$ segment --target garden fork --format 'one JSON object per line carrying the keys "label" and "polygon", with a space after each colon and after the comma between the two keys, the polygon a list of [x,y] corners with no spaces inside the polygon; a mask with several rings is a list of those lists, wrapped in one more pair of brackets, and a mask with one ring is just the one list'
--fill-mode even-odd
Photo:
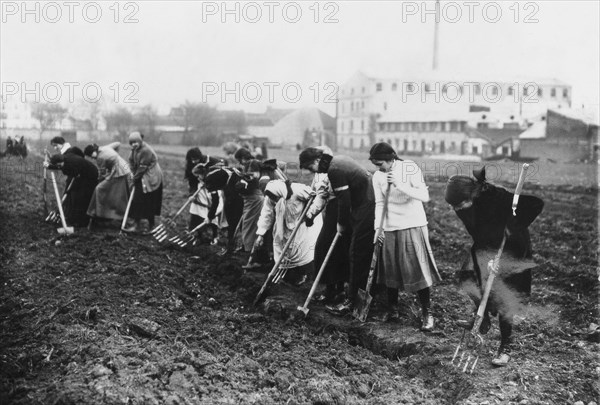
{"label": "garden fork", "polygon": [[175,220],[195,198],[201,190],[199,186],[197,191],[191,196],[187,199],[185,203],[176,213],[173,217],[164,219],[161,224],[156,227],[152,230],[150,232],[155,239],[159,242],[163,242],[166,238],[167,239],[172,229],[176,227]]}
{"label": "garden fork", "polygon": [[[488,276],[481,301],[471,330],[467,335],[467,330],[464,330],[460,341],[454,352],[452,359],[450,363],[460,369],[462,366],[462,372],[472,374],[479,360],[479,355],[484,344],[484,340],[479,330],[484,317],[488,300],[494,280],[499,270],[499,263],[506,241],[507,231],[505,230],[501,244],[495,257],[487,263]],[[524,163],[515,191],[512,204],[512,210],[513,216],[515,216],[519,198],[529,165]],[[453,363],[458,359],[457,364]]]}

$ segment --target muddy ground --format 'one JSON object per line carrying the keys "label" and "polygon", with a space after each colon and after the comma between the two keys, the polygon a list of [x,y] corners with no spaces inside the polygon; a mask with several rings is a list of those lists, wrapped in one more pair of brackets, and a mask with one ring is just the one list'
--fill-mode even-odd
{"label": "muddy ground", "polygon": [[[545,199],[545,210],[531,227],[536,263],[531,302],[517,319],[515,359],[504,369],[494,369],[489,363],[500,339],[496,320],[485,339],[486,345],[475,374],[466,376],[448,364],[461,335],[453,321],[467,317],[471,309],[468,299],[456,289],[455,274],[470,238],[443,200],[443,182],[429,181],[432,201],[426,205],[432,246],[444,281],[433,289],[433,309],[437,324],[433,334],[419,332],[418,305],[412,296],[403,295],[403,315],[399,322],[381,324],[370,320],[366,323],[329,316],[320,305],[313,304],[306,320],[293,317],[295,307],[303,302],[310,286],[297,288],[281,284],[272,289],[266,302],[257,309],[250,304],[268,269],[244,274],[240,266],[246,262],[246,254],[218,257],[219,246],[202,245],[182,250],[157,244],[150,236],[120,236],[117,224],[90,232],[79,227],[71,237],[59,236],[54,226],[44,223],[40,159],[30,155],[25,165],[16,161],[1,160],[0,199],[0,283],[0,404],[310,404],[566,404],[599,402],[598,334],[589,333],[590,323],[598,323],[598,243],[597,190],[562,186],[525,186],[525,190]],[[186,196],[181,159],[163,156],[161,162],[166,174],[164,213],[173,213]]]}

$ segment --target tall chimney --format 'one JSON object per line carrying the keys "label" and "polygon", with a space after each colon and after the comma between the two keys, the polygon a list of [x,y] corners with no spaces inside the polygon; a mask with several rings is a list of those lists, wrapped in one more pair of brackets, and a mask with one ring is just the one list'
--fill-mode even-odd
{"label": "tall chimney", "polygon": [[439,26],[441,9],[440,8],[440,1],[436,0],[435,8],[436,12],[435,17],[434,38],[433,57],[433,65],[432,67],[434,71],[438,69],[438,55],[439,33]]}

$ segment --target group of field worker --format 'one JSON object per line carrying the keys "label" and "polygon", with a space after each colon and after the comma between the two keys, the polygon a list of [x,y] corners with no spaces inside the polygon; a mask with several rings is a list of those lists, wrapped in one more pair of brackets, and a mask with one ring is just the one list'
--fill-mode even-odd
{"label": "group of field worker", "polygon": [[[368,158],[377,169],[373,174],[349,156],[334,155],[328,147],[308,147],[299,154],[300,167],[314,174],[311,185],[293,182],[286,177],[281,161],[260,159],[250,150],[231,143],[224,145],[225,157],[204,155],[199,148],[192,148],[186,153],[185,176],[189,186],[190,217],[189,230],[196,229],[202,224],[212,230],[207,240],[216,242],[219,229],[227,229],[227,244],[222,253],[242,251],[250,254],[247,269],[276,261],[284,271],[283,280],[295,286],[303,285],[323,267],[320,282],[326,287],[314,298],[336,316],[353,313],[359,290],[365,288],[376,252],[375,279],[384,298],[377,320],[386,322],[399,319],[398,292],[402,290],[415,293],[421,306],[421,331],[433,331],[435,322],[431,309],[431,286],[441,279],[430,244],[424,203],[429,202],[430,196],[419,166],[413,161],[400,159],[390,144],[381,141],[371,147]],[[487,264],[503,245],[501,272],[487,305],[480,332],[485,334],[491,328],[490,316],[499,315],[501,342],[492,364],[504,367],[511,359],[514,306],[507,304],[508,299],[522,300],[531,293],[532,252],[528,227],[543,209],[543,203],[538,197],[520,195],[515,216],[512,210],[513,193],[486,181],[485,168],[473,173],[474,177],[458,175],[449,178],[444,198],[453,208],[473,240],[468,259],[459,273],[462,285],[477,306],[487,277]],[[83,151],[57,138],[51,141],[57,152],[46,165],[49,169],[61,169],[67,176],[68,197],[65,211],[69,221],[75,226],[85,226],[91,220],[122,220],[132,193],[129,232],[146,235],[155,225],[154,219],[162,210],[163,176],[156,154],[137,131],[128,136],[132,150],[128,163],[118,155],[118,143],[101,147],[90,145]],[[458,321],[459,325],[467,329],[473,328],[473,321]]]}

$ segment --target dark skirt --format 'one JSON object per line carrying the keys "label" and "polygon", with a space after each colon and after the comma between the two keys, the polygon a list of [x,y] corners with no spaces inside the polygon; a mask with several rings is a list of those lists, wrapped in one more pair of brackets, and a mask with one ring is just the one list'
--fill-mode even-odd
{"label": "dark skirt", "polygon": [[382,247],[377,276],[378,284],[383,284],[389,288],[402,289],[409,292],[415,292],[428,287],[441,280],[433,255],[428,236],[427,226],[422,226],[401,230],[385,232],[385,241]]}
{"label": "dark skirt", "polygon": [[130,209],[130,217],[135,220],[148,219],[152,224],[155,216],[159,216],[161,213],[163,187],[162,183],[157,190],[144,194],[141,182],[135,182],[135,194]]}
{"label": "dark skirt", "polygon": [[[339,239],[333,252],[324,270],[321,280],[323,284],[333,284],[345,282],[349,281],[349,257],[350,241],[349,232],[345,232]],[[333,199],[327,205],[326,209],[323,213],[323,224],[315,245],[314,263],[315,271],[318,272],[323,262],[337,231],[338,199]]]}
{"label": "dark skirt", "polygon": [[75,178],[72,186],[66,197],[64,207],[65,218],[68,226],[82,227],[87,226],[89,219],[87,211],[89,205],[97,183],[96,181],[89,180],[82,178]]}

